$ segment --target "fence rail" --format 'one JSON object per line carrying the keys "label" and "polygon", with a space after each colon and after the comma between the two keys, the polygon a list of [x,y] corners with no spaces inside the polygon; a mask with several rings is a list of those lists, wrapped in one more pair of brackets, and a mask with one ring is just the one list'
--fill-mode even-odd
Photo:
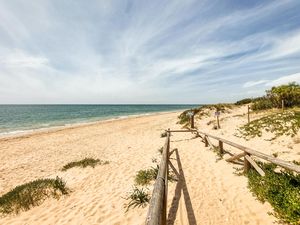
{"label": "fence rail", "polygon": [[196,130],[198,129],[184,130],[173,130],[167,129],[167,135],[163,149],[162,156],[157,177],[155,182],[154,187],[146,220],[146,225],[167,225],[167,205],[168,183],[169,160],[170,152],[170,136],[172,132],[193,132],[197,134],[204,142],[206,147],[210,145],[211,147],[215,148],[215,147],[210,140],[210,138],[217,140],[219,145],[218,148],[221,154],[225,153],[224,144],[230,145],[244,152],[234,155],[225,161],[232,162],[238,160],[244,156],[244,171],[247,172],[252,166],[260,175],[264,176],[265,174],[263,170],[258,166],[256,162],[252,159],[251,155],[256,157],[273,163],[277,165],[295,172],[300,173],[300,166],[274,157],[241,145],[225,139],[223,138],[217,137],[207,133]]}
{"label": "fence rail", "polygon": [[[209,143],[209,137],[211,138],[219,141],[219,146],[221,145],[223,150],[223,143],[227,144],[236,148],[243,151],[245,154],[246,155],[253,155],[264,160],[271,162],[277,165],[290,170],[300,173],[300,166],[296,165],[296,164],[285,161],[266,154],[252,149],[222,138],[214,136],[205,132],[197,131],[198,134],[201,134],[205,136],[203,137],[200,135],[204,140],[204,142],[208,141]],[[247,158],[249,157],[246,157],[246,160],[249,161]]]}
{"label": "fence rail", "polygon": [[147,217],[146,222],[147,225],[158,225],[162,224],[165,225],[167,220],[166,216],[167,214],[167,200],[168,178],[168,163],[169,159],[170,139],[170,132],[167,132],[167,135],[164,147],[163,148],[162,157],[159,168],[158,174],[155,182],[153,191],[150,203],[150,205]]}

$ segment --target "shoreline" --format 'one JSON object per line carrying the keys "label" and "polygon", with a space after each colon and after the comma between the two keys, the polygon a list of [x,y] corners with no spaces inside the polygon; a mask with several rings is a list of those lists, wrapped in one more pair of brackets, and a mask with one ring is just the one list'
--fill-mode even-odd
{"label": "shoreline", "polygon": [[127,120],[137,118],[149,117],[159,115],[169,114],[174,113],[178,113],[182,112],[183,109],[179,110],[174,110],[168,111],[154,112],[138,114],[135,114],[120,116],[112,118],[98,119],[94,121],[81,122],[62,125],[60,126],[54,126],[42,128],[38,128],[26,130],[13,131],[6,133],[0,133],[0,141],[2,141],[21,138],[25,138],[30,137],[36,135],[47,134],[55,132],[57,132],[70,129],[75,129],[77,128],[91,126],[119,121]]}

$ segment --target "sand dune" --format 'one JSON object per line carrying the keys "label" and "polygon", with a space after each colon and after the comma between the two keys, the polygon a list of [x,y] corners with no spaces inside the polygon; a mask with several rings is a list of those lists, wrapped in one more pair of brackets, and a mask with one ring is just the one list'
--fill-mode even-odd
{"label": "sand dune", "polygon": [[[144,224],[147,208],[137,208],[126,213],[124,208],[126,192],[130,191],[134,183],[134,176],[137,171],[154,165],[152,159],[161,157],[157,151],[164,143],[164,139],[159,136],[165,128],[181,128],[176,124],[178,113],[169,113],[105,122],[48,132],[41,132],[27,136],[12,138],[1,138],[0,143],[0,194],[2,195],[17,185],[39,178],[54,177],[59,176],[63,178],[72,191],[69,196],[65,196],[58,200],[48,199],[43,204],[28,211],[15,215],[0,218],[0,224],[109,224]],[[272,208],[267,204],[262,204],[255,199],[247,188],[247,181],[245,177],[233,175],[235,165],[220,161],[216,161],[216,155],[203,145],[200,139],[192,139],[193,135],[180,133],[172,136],[171,141],[171,147],[179,150],[172,155],[172,162],[182,176],[178,182],[171,183],[169,189],[169,224],[272,224],[276,219],[266,213]],[[94,168],[74,168],[64,172],[60,171],[61,167],[70,161],[79,160],[85,157],[93,157],[110,161],[109,165],[101,165]]]}

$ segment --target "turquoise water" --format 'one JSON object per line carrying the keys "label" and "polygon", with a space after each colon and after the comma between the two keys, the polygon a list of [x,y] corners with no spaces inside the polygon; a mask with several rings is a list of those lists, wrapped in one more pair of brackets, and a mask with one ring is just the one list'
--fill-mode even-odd
{"label": "turquoise water", "polygon": [[69,124],[90,122],[107,119],[117,118],[125,116],[134,115],[145,114],[149,113],[188,109],[196,106],[194,105],[0,105],[0,134],[23,132],[23,131],[56,126],[64,126]]}

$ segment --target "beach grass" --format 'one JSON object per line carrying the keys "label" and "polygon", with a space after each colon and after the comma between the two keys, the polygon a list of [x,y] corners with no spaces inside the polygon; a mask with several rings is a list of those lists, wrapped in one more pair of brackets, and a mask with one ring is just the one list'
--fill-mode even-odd
{"label": "beach grass", "polygon": [[13,213],[17,214],[21,211],[26,211],[33,207],[41,204],[47,198],[52,197],[56,199],[59,199],[61,195],[65,195],[69,193],[68,189],[65,182],[61,178],[57,177],[54,179],[39,179],[16,187],[7,193],[0,197],[0,213],[5,214],[9,214]]}
{"label": "beach grass", "polygon": [[125,204],[126,212],[131,208],[142,207],[146,207],[147,205],[150,201],[150,194],[149,194],[147,189],[141,188],[139,188],[135,186],[134,185],[133,189],[125,199],[126,200],[128,200],[128,203]]}
{"label": "beach grass", "polygon": [[136,175],[135,178],[135,184],[138,185],[142,185],[142,186],[150,184],[150,182],[156,179],[158,171],[159,170],[153,167],[152,168],[144,170],[139,170]]}
{"label": "beach grass", "polygon": [[105,161],[98,159],[89,158],[85,158],[82,160],[78,161],[74,161],[67,164],[63,166],[62,171],[65,171],[74,167],[79,167],[84,168],[89,166],[93,168],[97,165],[104,165],[109,164],[109,161]]}
{"label": "beach grass", "polygon": [[[151,181],[152,181],[156,180],[158,173],[159,169],[159,165],[155,166],[157,167],[152,167],[149,169],[143,170],[139,170],[136,175],[135,178],[135,184],[138,185],[143,185],[141,186],[149,185]],[[168,177],[168,181],[172,182],[177,181],[177,180],[173,172],[169,172]]]}

